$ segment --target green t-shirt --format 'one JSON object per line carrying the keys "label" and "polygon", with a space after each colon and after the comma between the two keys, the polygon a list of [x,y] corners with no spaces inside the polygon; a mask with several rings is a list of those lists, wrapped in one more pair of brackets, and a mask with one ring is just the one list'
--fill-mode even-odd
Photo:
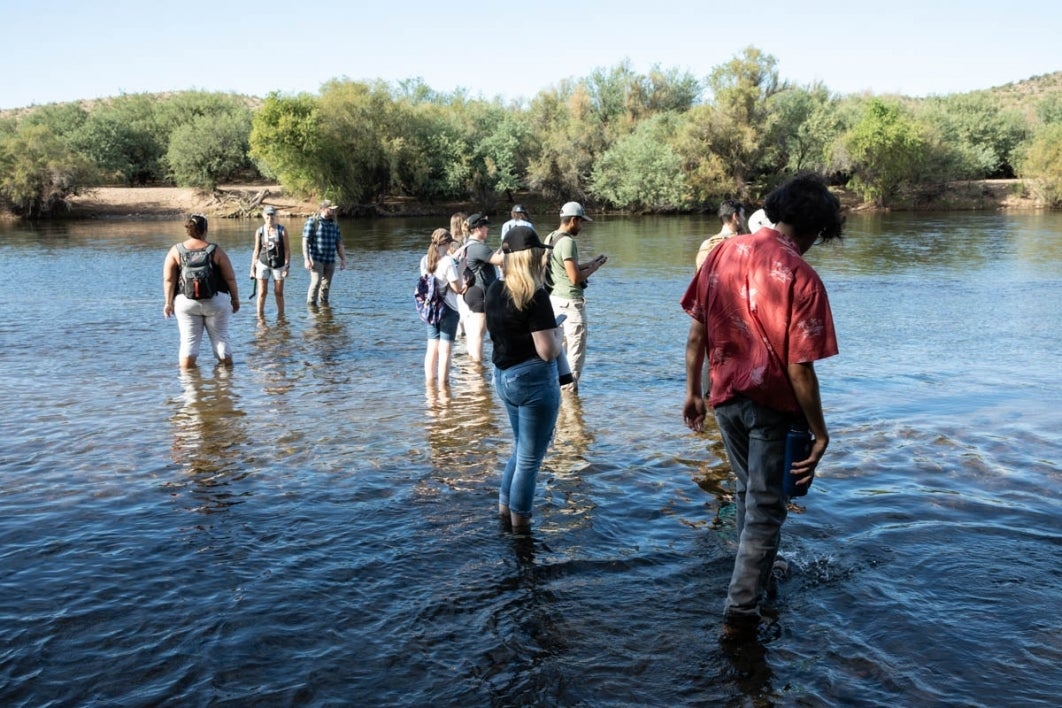
{"label": "green t-shirt", "polygon": [[566,232],[558,230],[549,235],[547,242],[553,246],[549,262],[549,267],[554,285],[551,295],[560,298],[574,300],[584,300],[583,286],[573,284],[569,278],[564,264],[565,260],[572,260],[578,269],[579,262],[577,245],[575,239]]}

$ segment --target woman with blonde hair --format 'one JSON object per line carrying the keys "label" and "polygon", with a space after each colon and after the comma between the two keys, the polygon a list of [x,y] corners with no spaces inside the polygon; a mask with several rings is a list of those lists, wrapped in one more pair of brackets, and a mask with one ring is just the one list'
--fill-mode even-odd
{"label": "woman with blonde hair", "polygon": [[437,378],[441,385],[448,384],[453,342],[455,338],[459,319],[457,295],[463,293],[464,287],[458,272],[456,260],[450,254],[450,249],[453,243],[453,236],[444,228],[436,228],[432,235],[431,243],[425,256],[420,260],[420,275],[432,274],[436,281],[435,286],[437,291],[445,293],[445,314],[437,324],[426,324],[427,332],[427,346],[424,363],[425,377],[430,382]]}
{"label": "woman with blonde hair", "polygon": [[488,289],[485,298],[487,327],[493,344],[494,386],[507,411],[514,436],[514,449],[502,474],[499,496],[499,515],[517,531],[530,528],[533,500],[538,472],[554,432],[560,401],[557,359],[561,352],[562,338],[548,294],[543,287],[546,246],[532,227],[518,226],[508,230],[502,242],[504,280],[495,281]]}
{"label": "woman with blonde hair", "polygon": [[464,243],[468,235],[467,216],[464,212],[456,212],[450,216],[450,232],[454,239],[453,249],[456,250]]}
{"label": "woman with blonde hair", "polygon": [[[465,255],[465,247],[467,243],[470,230],[468,225],[467,214],[459,211],[452,214],[450,218],[450,232],[454,239],[450,251],[457,263],[458,271],[463,280],[467,263]],[[466,324],[470,311],[463,298],[458,298],[459,323],[457,332],[459,336],[464,336],[466,332]]]}

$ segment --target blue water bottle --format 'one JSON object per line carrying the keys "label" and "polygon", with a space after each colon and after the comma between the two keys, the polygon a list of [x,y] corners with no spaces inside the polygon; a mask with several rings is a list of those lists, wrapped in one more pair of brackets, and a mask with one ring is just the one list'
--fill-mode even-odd
{"label": "blue water bottle", "polygon": [[786,437],[783,468],[784,475],[783,480],[783,488],[785,496],[790,498],[806,495],[811,485],[810,481],[807,485],[798,485],[794,483],[801,477],[795,477],[791,472],[791,467],[794,461],[798,461],[806,459],[810,453],[812,444],[812,437],[806,425],[802,424],[793,424]]}

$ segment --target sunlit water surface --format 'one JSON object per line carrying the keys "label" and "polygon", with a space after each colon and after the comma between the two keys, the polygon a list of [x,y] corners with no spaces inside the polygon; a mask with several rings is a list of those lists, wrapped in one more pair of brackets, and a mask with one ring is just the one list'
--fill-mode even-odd
{"label": "sunlit water surface", "polygon": [[230,372],[205,362],[190,376],[177,372],[177,325],[162,317],[160,268],[166,248],[181,237],[179,222],[99,222],[0,229],[0,406],[0,700],[5,705],[287,704],[418,705],[673,705],[677,704],[1054,705],[1062,685],[1062,505],[1059,501],[1062,416],[1062,214],[925,214],[850,217],[847,241],[809,252],[831,293],[842,355],[818,364],[832,442],[814,488],[791,513],[782,545],[794,572],[780,587],[777,616],[751,645],[726,649],[717,640],[734,545],[731,481],[717,430],[695,436],[681,425],[686,317],[678,307],[699,241],[718,227],[711,218],[597,219],[580,237],[581,252],[611,255],[588,291],[589,355],[581,398],[565,398],[554,444],[540,477],[532,538],[512,538],[495,521],[496,483],[511,437],[485,370],[470,365],[460,345],[450,392],[427,390],[422,379],[423,334],[410,293],[434,220],[342,222],[351,268],[337,276],[331,311],[309,312],[304,305],[306,271],[292,270],[286,322],[256,322],[246,277],[254,223],[213,222],[212,232],[238,264],[244,308],[233,320],[236,365]]}

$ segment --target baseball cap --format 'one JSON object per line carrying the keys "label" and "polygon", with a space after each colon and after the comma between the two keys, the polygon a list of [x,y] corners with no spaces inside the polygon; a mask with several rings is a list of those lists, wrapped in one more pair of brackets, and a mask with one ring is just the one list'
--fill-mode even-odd
{"label": "baseball cap", "polygon": [[468,227],[471,229],[489,225],[489,220],[486,215],[479,213],[475,213],[467,218]]}
{"label": "baseball cap", "polygon": [[577,217],[589,222],[593,220],[587,216],[586,216],[584,208],[577,202],[569,202],[564,204],[559,215],[563,218],[572,217]]}
{"label": "baseball cap", "polygon": [[275,207],[271,206],[266,206],[263,210],[263,214],[274,214],[277,212],[276,211]]}
{"label": "baseball cap", "polygon": [[529,214],[528,213],[524,206],[520,204],[516,204],[511,208],[511,213]]}
{"label": "baseball cap", "polygon": [[337,206],[329,200],[326,199],[320,202],[319,210],[333,210],[337,209]]}
{"label": "baseball cap", "polygon": [[773,228],[773,223],[768,220],[763,209],[759,209],[750,216],[747,221],[749,232],[754,233],[763,227]]}
{"label": "baseball cap", "polygon": [[501,248],[504,253],[512,253],[533,248],[540,248],[549,249],[553,247],[541,242],[537,233],[533,228],[526,226],[517,226],[510,229],[506,234],[503,239]]}

